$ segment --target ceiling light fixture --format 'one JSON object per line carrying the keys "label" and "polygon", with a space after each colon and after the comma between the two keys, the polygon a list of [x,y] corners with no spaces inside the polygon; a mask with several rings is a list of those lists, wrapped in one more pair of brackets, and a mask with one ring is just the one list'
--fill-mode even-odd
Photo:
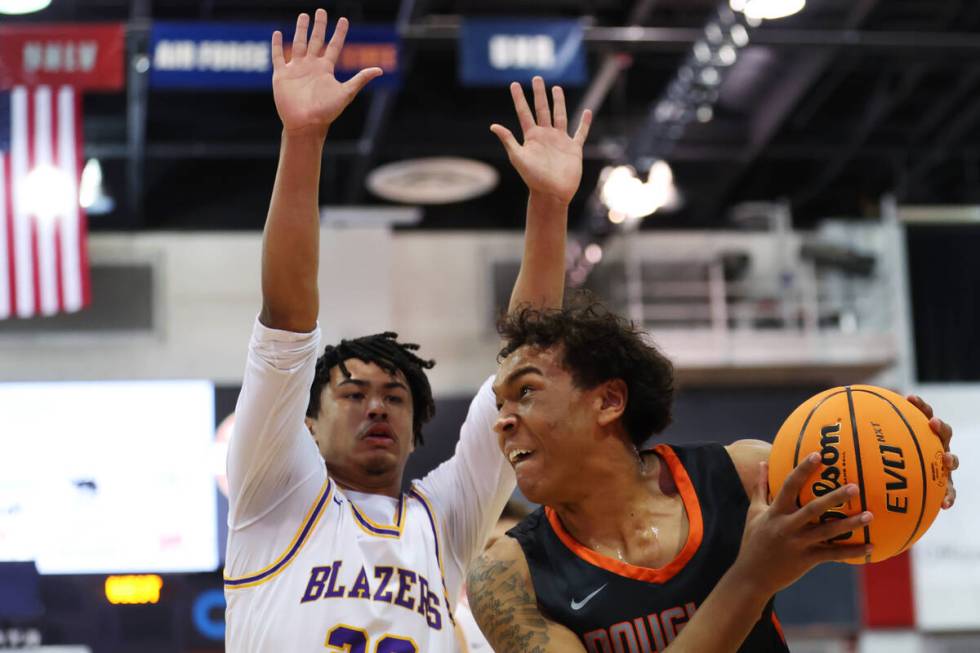
{"label": "ceiling light fixture", "polygon": [[755,20],[770,20],[782,18],[798,13],[806,6],[806,0],[730,0],[729,4],[732,10],[743,12],[747,18]]}
{"label": "ceiling light fixture", "polygon": [[51,0],[0,0],[0,14],[15,15],[28,14],[43,10],[50,5]]}

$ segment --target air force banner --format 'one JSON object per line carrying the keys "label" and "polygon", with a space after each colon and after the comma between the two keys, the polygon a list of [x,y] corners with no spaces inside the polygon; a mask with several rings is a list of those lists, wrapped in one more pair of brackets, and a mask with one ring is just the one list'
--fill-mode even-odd
{"label": "air force banner", "polygon": [[[220,90],[225,89],[268,89],[271,83],[272,69],[270,46],[272,31],[282,28],[287,57],[293,29],[270,24],[242,24],[157,22],[153,25],[151,39],[151,62],[150,85],[155,88]],[[374,66],[381,67],[385,74],[372,82],[371,87],[399,84],[400,52],[399,40],[393,26],[367,26],[350,28],[344,50],[336,70],[337,78],[344,82],[363,68]]]}

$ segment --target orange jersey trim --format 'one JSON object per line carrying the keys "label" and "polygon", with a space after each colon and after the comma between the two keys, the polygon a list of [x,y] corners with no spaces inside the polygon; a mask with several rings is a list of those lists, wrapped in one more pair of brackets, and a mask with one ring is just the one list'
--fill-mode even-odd
{"label": "orange jersey trim", "polygon": [[774,626],[783,644],[787,643],[782,626],[774,610],[771,613],[771,619]]}
{"label": "orange jersey trim", "polygon": [[614,559],[586,547],[565,530],[555,510],[550,507],[545,507],[545,513],[552,528],[564,545],[577,556],[589,563],[621,576],[652,583],[666,583],[683,569],[700,547],[704,531],[702,513],[696,492],[688,474],[674,451],[668,445],[660,444],[653,449],[666,464],[680,493],[689,523],[688,537],[684,546],[675,558],[664,567],[656,568],[637,566]]}

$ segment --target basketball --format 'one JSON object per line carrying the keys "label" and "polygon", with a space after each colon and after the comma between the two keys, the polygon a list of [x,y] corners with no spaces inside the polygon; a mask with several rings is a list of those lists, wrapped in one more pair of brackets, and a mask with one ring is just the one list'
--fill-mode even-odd
{"label": "basketball", "polygon": [[932,431],[924,414],[899,394],[874,386],[854,385],[829,389],[812,397],[796,408],[780,428],[774,441],[769,463],[769,490],[774,497],[793,469],[810,453],[817,452],[821,457],[819,468],[808,480],[796,502],[801,506],[846,484],[853,483],[859,487],[859,495],[824,513],[820,521],[845,518],[867,510],[873,513],[874,519],[862,529],[843,534],[833,541],[842,545],[873,544],[871,556],[846,561],[853,564],[881,561],[905,551],[929,528],[938,513],[945,494],[946,474],[943,465],[943,448],[939,438]]}

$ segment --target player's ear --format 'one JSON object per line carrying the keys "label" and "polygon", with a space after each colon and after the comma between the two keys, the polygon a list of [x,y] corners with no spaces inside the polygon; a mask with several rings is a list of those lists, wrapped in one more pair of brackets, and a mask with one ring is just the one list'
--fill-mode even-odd
{"label": "player's ear", "polygon": [[598,422],[601,426],[608,426],[621,418],[625,411],[628,398],[628,389],[626,383],[621,379],[613,379],[603,383],[597,388]]}
{"label": "player's ear", "polygon": [[308,416],[303,419],[306,427],[315,440],[315,422],[313,418]]}

